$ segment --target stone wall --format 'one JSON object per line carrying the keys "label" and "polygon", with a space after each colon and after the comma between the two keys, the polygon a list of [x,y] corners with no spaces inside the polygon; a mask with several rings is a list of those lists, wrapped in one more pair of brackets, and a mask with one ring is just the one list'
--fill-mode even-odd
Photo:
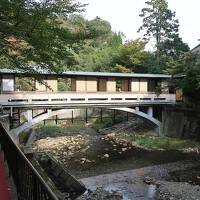
{"label": "stone wall", "polygon": [[194,109],[183,107],[185,106],[180,107],[176,106],[177,107],[166,107],[163,109],[162,118],[162,132],[165,136],[179,138],[195,138],[200,139],[200,127],[199,120],[200,114],[199,109]]}

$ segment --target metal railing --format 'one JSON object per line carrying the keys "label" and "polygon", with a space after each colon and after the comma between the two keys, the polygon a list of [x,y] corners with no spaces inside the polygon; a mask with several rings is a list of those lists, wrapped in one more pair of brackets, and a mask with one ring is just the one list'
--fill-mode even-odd
{"label": "metal railing", "polygon": [[42,178],[22,152],[15,144],[11,137],[5,129],[1,123],[0,124],[0,139],[1,149],[3,152],[8,165],[9,173],[13,178],[16,187],[18,200],[59,200]]}

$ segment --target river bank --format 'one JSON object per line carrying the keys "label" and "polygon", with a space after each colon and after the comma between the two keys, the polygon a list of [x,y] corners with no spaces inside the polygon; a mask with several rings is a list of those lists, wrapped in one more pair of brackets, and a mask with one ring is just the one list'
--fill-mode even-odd
{"label": "river bank", "polygon": [[[187,160],[192,164],[197,165],[196,161],[199,159],[198,148],[189,148],[180,150],[174,149],[148,149],[145,147],[139,146],[129,140],[124,140],[124,135],[131,137],[137,133],[139,136],[144,135],[149,135],[149,137],[157,137],[145,124],[137,120],[132,120],[134,121],[122,123],[113,127],[101,130],[98,133],[89,127],[84,130],[81,130],[72,134],[68,133],[58,137],[44,137],[44,135],[40,135],[34,144],[33,147],[35,151],[43,151],[48,153],[56,159],[72,174],[78,179],[84,180],[90,177],[95,180],[97,176],[102,176],[107,177],[109,181],[110,174],[117,173],[121,173],[125,171],[142,169],[150,167],[155,171],[157,171],[162,168],[161,172],[165,174],[166,171],[164,166],[172,166],[169,171],[171,172],[176,169],[181,170],[184,168],[175,168],[173,163],[179,161],[181,162],[177,166],[187,166],[184,162],[188,163]],[[106,199],[104,195],[110,196],[108,199],[123,199],[124,194],[114,190],[113,191],[105,189],[104,187],[99,185],[99,186],[90,191],[86,195],[81,197],[83,199]],[[129,175],[123,177],[128,177],[120,183],[124,186],[124,181],[131,184],[131,188],[138,187],[141,187],[141,190],[148,191],[149,186],[144,181],[145,177],[150,177],[151,181],[153,181],[150,188],[155,186],[157,181],[168,181],[166,178],[160,178],[155,180],[155,177],[151,177],[152,172],[142,177],[136,184],[129,181]],[[151,197],[154,199],[159,199],[158,193],[160,188],[161,194],[167,194],[164,182],[162,183],[159,188],[156,185],[156,197]],[[140,199],[149,199],[143,193]],[[97,198],[98,194],[103,196]],[[134,198],[130,198],[130,194],[128,199],[136,199]],[[102,182],[106,183],[106,179]],[[161,199],[165,199],[162,195]],[[136,188],[133,190],[137,191]]]}

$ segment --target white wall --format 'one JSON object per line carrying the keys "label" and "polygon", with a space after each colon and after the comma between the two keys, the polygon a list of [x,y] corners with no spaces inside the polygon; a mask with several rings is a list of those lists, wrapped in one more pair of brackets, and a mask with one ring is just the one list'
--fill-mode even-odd
{"label": "white wall", "polygon": [[2,75],[2,91],[4,92],[5,91],[10,92],[14,91],[14,75]]}

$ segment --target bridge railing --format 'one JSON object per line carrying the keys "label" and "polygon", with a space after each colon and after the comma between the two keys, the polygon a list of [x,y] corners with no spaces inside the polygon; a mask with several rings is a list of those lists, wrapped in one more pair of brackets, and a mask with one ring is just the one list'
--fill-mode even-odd
{"label": "bridge railing", "polygon": [[5,158],[8,164],[9,174],[13,177],[14,183],[16,187],[18,200],[59,200],[56,196],[31,164],[29,160],[25,157],[21,150],[17,147],[10,136],[4,128],[0,122],[0,138],[1,150],[4,154],[4,158]]}
{"label": "bridge railing", "polygon": [[132,103],[139,102],[137,103],[144,102],[153,102],[157,103],[161,102],[166,103],[172,103],[176,101],[176,95],[174,94],[163,94],[157,95],[154,93],[120,93],[90,93],[56,92],[46,93],[44,92],[32,92],[27,93],[21,93],[1,94],[0,97],[0,103],[12,102],[31,103],[37,104],[38,103],[50,103],[54,104],[65,103],[129,103],[134,102]]}

